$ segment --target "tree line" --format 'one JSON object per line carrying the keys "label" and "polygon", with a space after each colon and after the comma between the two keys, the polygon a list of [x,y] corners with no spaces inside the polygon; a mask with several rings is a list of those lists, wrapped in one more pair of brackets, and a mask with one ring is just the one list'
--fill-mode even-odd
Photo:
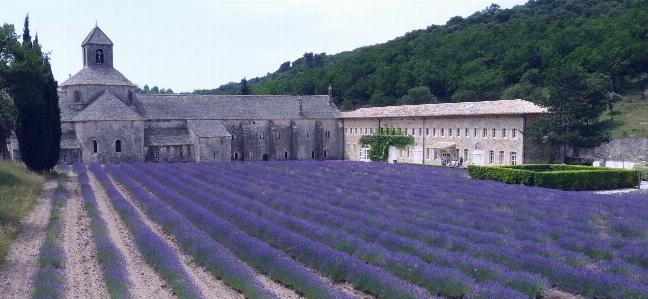
{"label": "tree line", "polygon": [[61,132],[60,111],[57,92],[58,84],[53,76],[47,53],[43,53],[37,35],[32,39],[29,28],[29,16],[27,15],[24,22],[24,26],[21,43],[12,24],[4,24],[0,29],[0,137],[3,155],[6,158],[8,149],[7,145],[14,130],[18,141],[22,160],[28,168],[34,171],[44,171],[51,170],[59,161]]}
{"label": "tree line", "polygon": [[[306,53],[295,61],[282,63],[277,71],[257,79],[248,81],[252,94],[326,94],[329,83],[334,87],[336,104],[344,111],[361,107],[417,103],[476,101],[519,98],[528,98],[539,89],[545,88],[553,68],[565,65],[577,65],[590,75],[607,76],[611,90],[618,93],[631,80],[637,81],[645,78],[648,71],[648,0],[619,0],[615,1],[595,0],[532,0],[523,5],[504,10],[494,4],[465,18],[459,16],[451,18],[445,25],[435,25],[408,33],[383,44],[363,47],[334,55]],[[213,90],[219,92],[237,90],[239,83],[230,83]],[[646,78],[641,85],[646,86]]]}

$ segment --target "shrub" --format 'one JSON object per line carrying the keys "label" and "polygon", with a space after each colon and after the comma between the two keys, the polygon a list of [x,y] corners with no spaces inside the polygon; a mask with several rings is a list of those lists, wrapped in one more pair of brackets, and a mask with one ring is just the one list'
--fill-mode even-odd
{"label": "shrub", "polygon": [[641,179],[645,181],[648,181],[648,162],[644,162],[637,164],[632,168],[638,170],[639,170],[641,174]]}
{"label": "shrub", "polygon": [[632,187],[636,185],[636,176],[635,171],[623,169],[597,168],[586,166],[577,165],[547,164],[524,164],[526,165],[504,166],[482,166],[470,165],[468,168],[468,173],[472,178],[489,179],[514,184],[533,185],[539,187],[567,190],[593,190]]}

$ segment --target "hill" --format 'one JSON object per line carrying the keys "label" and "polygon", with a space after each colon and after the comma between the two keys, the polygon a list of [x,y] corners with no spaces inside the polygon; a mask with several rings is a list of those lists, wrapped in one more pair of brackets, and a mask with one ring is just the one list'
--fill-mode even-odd
{"label": "hill", "polygon": [[[648,0],[620,0],[616,1],[594,0],[537,0],[509,9],[501,9],[495,4],[466,18],[453,17],[444,25],[433,25],[421,30],[412,31],[383,44],[363,47],[334,55],[306,53],[295,61],[282,63],[276,72],[248,82],[255,94],[326,94],[329,84],[333,85],[336,103],[346,110],[364,106],[380,106],[411,103],[416,103],[417,97],[403,97],[416,88],[429,92],[434,97],[424,97],[428,101],[477,101],[525,97],[542,85],[545,72],[552,67],[564,64],[579,64],[589,72],[611,76],[611,88],[622,94],[628,81],[648,70]],[[236,89],[237,83],[231,82],[216,89],[195,91],[199,93],[229,93]]]}

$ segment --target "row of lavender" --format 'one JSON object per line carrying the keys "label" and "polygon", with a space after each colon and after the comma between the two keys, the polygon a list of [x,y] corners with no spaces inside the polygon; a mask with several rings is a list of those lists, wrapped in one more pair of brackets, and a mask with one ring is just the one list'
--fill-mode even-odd
{"label": "row of lavender", "polygon": [[84,205],[87,214],[90,219],[90,226],[92,233],[94,243],[96,246],[96,257],[100,267],[104,283],[111,298],[131,298],[130,288],[132,284],[129,278],[124,256],[111,239],[108,232],[107,224],[98,208],[94,191],[91,187],[85,165],[78,163],[73,167],[77,173]]}
{"label": "row of lavender", "polygon": [[65,263],[66,257],[60,241],[62,230],[62,224],[60,219],[61,213],[60,209],[66,204],[67,198],[65,186],[63,180],[58,180],[58,185],[52,198],[52,204],[50,212],[50,219],[47,227],[45,239],[39,250],[39,254],[37,262],[39,267],[36,276],[31,296],[31,298],[62,298],[65,291]]}
{"label": "row of lavender", "polygon": [[[492,264],[498,264],[512,270],[540,273],[562,288],[592,296],[621,297],[645,297],[646,268],[645,263],[645,209],[639,195],[628,195],[621,197],[606,197],[589,194],[519,187],[514,190],[496,190],[492,183],[465,179],[460,172],[426,168],[356,163],[296,163],[288,164],[197,164],[177,165],[164,171],[196,171],[193,175],[208,181],[210,185],[232,190],[241,197],[253,199],[277,209],[290,202],[311,207],[309,219],[293,205],[280,208],[283,212],[324,224],[328,223],[360,236],[365,241],[399,248],[392,249],[410,254],[437,265],[452,265],[468,275],[473,268],[472,278],[482,281],[494,280],[532,295],[547,286],[531,274],[525,281],[506,280],[505,270]],[[392,232],[391,236],[376,235],[382,231]],[[609,222],[599,227],[602,216]],[[145,165],[154,169],[165,165]],[[359,228],[356,221],[362,221],[365,226]],[[428,248],[436,248],[436,252],[424,251]],[[495,186],[504,189],[512,185]]]}

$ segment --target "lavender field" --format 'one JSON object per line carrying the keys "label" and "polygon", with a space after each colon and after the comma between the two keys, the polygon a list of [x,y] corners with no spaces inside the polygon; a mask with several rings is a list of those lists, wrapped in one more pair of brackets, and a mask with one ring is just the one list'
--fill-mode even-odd
{"label": "lavender field", "polygon": [[380,298],[541,298],[554,289],[591,298],[648,298],[648,194],[641,192],[610,195],[585,192],[569,192],[469,179],[464,170],[403,165],[338,161],[312,162],[291,161],[287,162],[204,163],[159,163],[107,165],[103,169],[141,204],[147,215],[177,236],[182,246],[215,275],[250,298],[272,297],[243,264],[309,298],[350,298],[354,295],[340,290],[339,283],[344,282],[361,292]]}

